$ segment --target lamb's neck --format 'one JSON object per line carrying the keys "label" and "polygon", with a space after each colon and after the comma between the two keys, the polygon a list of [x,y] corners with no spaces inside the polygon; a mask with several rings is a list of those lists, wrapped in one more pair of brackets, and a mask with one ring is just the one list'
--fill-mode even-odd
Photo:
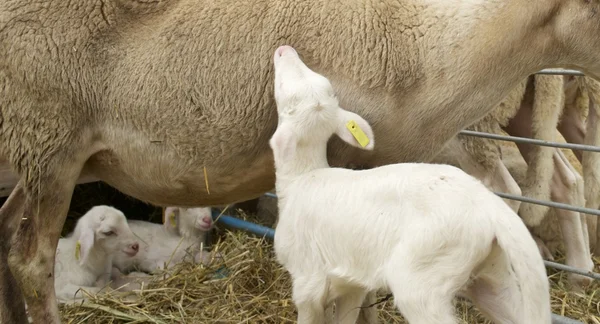
{"label": "lamb's neck", "polygon": [[289,184],[295,180],[296,178],[312,171],[330,167],[328,163],[326,154],[327,148],[326,143],[321,147],[310,146],[310,148],[298,147],[292,159],[284,157],[285,161],[283,161],[279,158],[275,158],[276,176],[276,190],[278,196],[285,196],[285,192]]}

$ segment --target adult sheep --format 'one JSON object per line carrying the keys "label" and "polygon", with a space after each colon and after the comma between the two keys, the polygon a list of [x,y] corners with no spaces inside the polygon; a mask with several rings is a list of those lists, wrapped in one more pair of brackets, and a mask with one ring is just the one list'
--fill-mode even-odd
{"label": "adult sheep", "polygon": [[0,156],[6,157],[21,180],[0,211],[0,235],[18,234],[0,244],[0,322],[25,323],[24,296],[34,323],[60,323],[52,276],[54,253],[77,177],[89,173],[129,195],[160,206],[212,206],[251,199],[274,187],[273,157],[267,142],[277,126],[272,89],[271,52],[284,42],[295,47],[310,68],[330,79],[343,105],[363,116],[372,124],[379,145],[372,153],[345,146],[337,139],[330,141],[328,153],[332,165],[354,164],[372,166],[405,161],[426,161],[435,155],[451,137],[489,112],[516,84],[535,71],[549,67],[577,68],[592,76],[600,78],[600,21],[595,14],[600,10],[598,1],[564,0],[499,0],[495,1],[449,0],[304,1],[290,0],[159,1],[121,0],[40,1],[8,0],[0,2]]}

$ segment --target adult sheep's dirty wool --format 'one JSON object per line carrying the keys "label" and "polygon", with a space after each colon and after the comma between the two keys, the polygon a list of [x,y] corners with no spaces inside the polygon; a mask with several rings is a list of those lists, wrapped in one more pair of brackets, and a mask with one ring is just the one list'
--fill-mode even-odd
{"label": "adult sheep's dirty wool", "polygon": [[577,68],[592,76],[600,77],[600,26],[598,1],[564,0],[505,0],[489,1],[457,0],[349,0],[336,2],[320,0],[164,1],[118,0],[42,1],[8,0],[0,2],[0,154],[20,176],[20,182],[0,211],[0,236],[17,232],[12,241],[0,243],[0,322],[22,324],[25,320],[24,298],[34,323],[59,323],[54,294],[52,268],[54,253],[76,179],[81,173],[93,175],[125,193],[160,206],[209,206],[251,199],[274,187],[273,159],[267,143],[277,124],[272,91],[271,52],[282,43],[294,46],[310,68],[330,79],[343,106],[362,115],[372,124],[378,147],[371,153],[341,145],[339,138],[331,141],[328,152],[331,164],[372,166],[403,161],[426,161],[435,155],[449,138],[493,109],[516,84],[535,71],[549,67]]}

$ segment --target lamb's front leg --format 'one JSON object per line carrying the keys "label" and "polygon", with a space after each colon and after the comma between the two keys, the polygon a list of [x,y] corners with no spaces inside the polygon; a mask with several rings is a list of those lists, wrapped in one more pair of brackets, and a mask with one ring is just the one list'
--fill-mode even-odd
{"label": "lamb's front leg", "polygon": [[109,286],[112,287],[111,282],[111,281],[113,277],[113,273],[115,270],[120,272],[117,268],[113,267],[112,261],[108,261],[105,265],[103,270],[101,274],[99,275],[94,283],[94,286],[97,287],[101,288]]}
{"label": "lamb's front leg", "polygon": [[352,289],[336,299],[336,307],[335,318],[337,324],[352,324],[356,323],[359,316],[359,312],[363,309],[360,308],[364,301],[367,294],[367,291],[358,288],[356,289]]}
{"label": "lamb's front leg", "polygon": [[101,292],[107,290],[100,287],[93,286],[81,286],[70,283],[63,286],[58,288],[56,292],[57,298],[60,302],[65,303],[69,303],[80,302],[87,299],[91,296],[95,296]]}
{"label": "lamb's front leg", "polygon": [[298,324],[326,324],[325,306],[327,291],[326,278],[317,278],[308,276],[310,277],[296,278],[293,279],[292,298],[297,308],[298,314]]}

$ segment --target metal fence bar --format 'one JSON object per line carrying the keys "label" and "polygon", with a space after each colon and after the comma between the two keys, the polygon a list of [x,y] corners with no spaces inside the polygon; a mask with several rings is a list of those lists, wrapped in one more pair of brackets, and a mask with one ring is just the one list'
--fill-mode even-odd
{"label": "metal fence bar", "polygon": [[223,214],[215,209],[213,209],[212,214],[213,219],[220,223],[233,228],[242,230],[251,233],[260,237],[264,237],[270,240],[274,240],[275,230],[269,227],[264,226],[247,221],[228,215]]}
{"label": "metal fence bar", "polygon": [[544,69],[539,71],[533,74],[550,75],[561,75],[580,76],[585,76],[585,74],[579,71],[570,69],[561,69],[552,68],[548,69]]}
{"label": "metal fence bar", "polygon": [[265,193],[264,195],[268,197],[277,199],[277,198],[276,194],[269,192]]}
{"label": "metal fence bar", "polygon": [[549,267],[564,271],[570,272],[591,278],[596,280],[600,280],[600,273],[591,272],[568,266],[558,263],[550,261],[546,261],[544,260],[545,265]]}
{"label": "metal fence bar", "polygon": [[[502,198],[510,199],[528,203],[538,204],[554,208],[558,208],[592,215],[596,216],[600,216],[600,210],[582,207],[573,206],[568,204],[542,200],[521,196],[498,192],[493,192]],[[275,194],[269,192],[264,194],[265,196],[273,198],[277,198],[276,194]]]}
{"label": "metal fence bar", "polygon": [[508,136],[467,130],[463,130],[458,134],[469,136],[473,136],[478,137],[512,142],[538,145],[559,148],[572,149],[586,151],[596,152],[600,152],[600,147],[598,146],[580,144],[564,143],[560,143],[528,138],[524,137]]}
{"label": "metal fence bar", "polygon": [[596,216],[600,216],[600,210],[590,208],[580,207],[575,206],[567,204],[550,201],[540,200],[532,198],[505,193],[497,192],[493,192],[502,198],[520,201],[523,202],[536,204],[550,207],[563,209],[588,214]]}

